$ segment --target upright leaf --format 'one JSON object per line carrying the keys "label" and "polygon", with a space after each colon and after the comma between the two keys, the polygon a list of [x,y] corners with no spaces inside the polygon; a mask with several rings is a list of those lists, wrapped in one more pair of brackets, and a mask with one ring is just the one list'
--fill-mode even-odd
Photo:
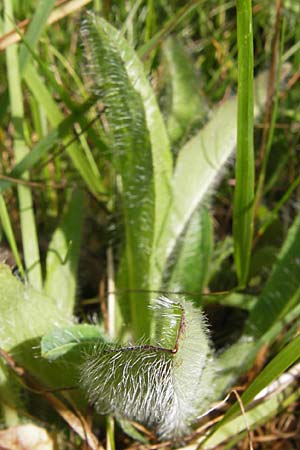
{"label": "upright leaf", "polygon": [[196,73],[191,59],[177,39],[170,37],[165,41],[163,48],[170,80],[169,82],[171,93],[171,105],[169,114],[167,120],[167,127],[171,142],[173,145],[179,142],[181,138],[186,136],[192,129],[195,125],[199,126],[206,116],[208,112],[208,106],[202,93],[201,94],[200,80]]}
{"label": "upright leaf", "polygon": [[[97,18],[93,19],[99,24],[118,48],[130,80],[132,85],[141,96],[144,107],[147,126],[150,138],[153,168],[153,175],[155,199],[154,247],[153,256],[163,229],[171,202],[172,188],[172,176],[173,166],[169,140],[163,118],[159,108],[152,88],[146,76],[144,68],[138,57],[126,40],[121,37],[117,30],[104,20]],[[151,277],[151,284],[156,285],[160,277],[159,269],[153,257],[152,264]]]}
{"label": "upright leaf", "polygon": [[253,44],[252,21],[252,4],[251,0],[237,0],[237,25],[238,47],[238,86],[237,139],[236,166],[235,172],[236,178],[234,201],[233,220],[233,230],[235,251],[234,252],[236,269],[239,283],[241,287],[246,285],[249,270],[253,230],[254,186],[254,163],[253,130],[254,105],[253,94]]}
{"label": "upright leaf", "polygon": [[[209,211],[204,206],[195,211],[191,219],[183,239],[174,255],[175,264],[174,268],[170,267],[171,271],[171,279],[167,284],[168,290],[186,292],[192,294],[194,292],[201,293],[205,285],[207,278],[209,264],[213,246],[213,233],[212,224]],[[167,270],[167,278],[169,271]]]}
{"label": "upright leaf", "polygon": [[[22,241],[25,263],[29,281],[38,289],[42,290],[42,278],[39,249],[33,207],[33,199],[29,186],[18,185],[18,195],[20,210],[20,216],[22,237]],[[11,108],[12,120],[14,127],[14,153],[16,162],[18,162],[27,154],[29,150],[25,142],[24,131],[24,111],[20,69],[18,62],[18,54],[16,45],[11,45],[6,50],[6,55],[9,95]],[[5,28],[7,32],[12,28],[13,12],[12,0],[5,0],[4,4],[5,20]],[[28,179],[28,174],[24,174],[23,177]]]}
{"label": "upright leaf", "polygon": [[82,32],[95,89],[101,98],[106,108],[106,114],[113,162],[117,176],[117,184],[120,196],[125,238],[125,247],[118,280],[118,288],[129,293],[123,296],[123,302],[128,300],[130,304],[131,317],[133,329],[136,336],[147,335],[149,329],[148,304],[149,300],[147,294],[141,294],[137,297],[134,291],[149,289],[149,275],[151,267],[151,257],[154,235],[154,196],[153,169],[150,138],[147,127],[144,106],[140,95],[134,87],[128,76],[117,45],[106,32],[102,22],[90,15],[84,24]]}
{"label": "upright leaf", "polygon": [[75,302],[77,283],[76,285],[79,253],[81,238],[81,232],[84,215],[83,206],[84,208],[84,194],[80,191],[76,191],[73,195],[59,227],[55,230],[48,248],[46,260],[46,277],[44,289],[47,295],[55,299],[60,308],[69,317],[73,312]]}

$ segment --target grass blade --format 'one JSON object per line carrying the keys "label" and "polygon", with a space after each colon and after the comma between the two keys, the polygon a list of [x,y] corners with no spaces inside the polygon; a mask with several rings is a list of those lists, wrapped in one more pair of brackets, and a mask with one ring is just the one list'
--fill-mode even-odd
{"label": "grass blade", "polygon": [[25,272],[22,264],[20,255],[17,246],[13,230],[10,219],[5,202],[2,195],[0,193],[0,218],[2,226],[6,236],[6,238],[9,244],[13,254],[19,270],[22,277],[25,278]]}
{"label": "grass blade", "polygon": [[[29,45],[34,48],[38,41],[41,35],[48,18],[55,4],[55,0],[40,0],[30,24],[26,33],[26,40]],[[28,48],[26,46],[22,45],[20,49],[19,61],[20,71],[22,75],[26,67],[28,60],[30,56]]]}
{"label": "grass blade", "polygon": [[[18,192],[20,211],[21,229],[25,263],[29,281],[37,289],[42,290],[42,275],[41,271],[39,249],[35,222],[33,210],[33,202],[31,192],[29,188],[24,186],[18,186]],[[17,46],[13,45],[7,48],[6,53],[9,91],[12,119],[14,127],[14,143],[15,159],[17,163],[28,153],[28,149],[25,143],[23,125],[24,118],[23,101],[21,86],[21,81],[18,60]],[[5,8],[5,20],[6,32],[11,28],[11,22],[13,19],[13,9],[11,0],[5,0],[4,4]],[[29,177],[25,173],[24,178]]]}
{"label": "grass blade", "polygon": [[254,184],[254,164],[253,131],[254,104],[253,95],[253,45],[252,22],[252,4],[251,0],[237,0],[237,22],[238,44],[238,86],[237,141],[236,164],[235,175],[236,173],[236,182],[234,200],[233,223],[234,246],[235,246],[234,254],[239,286],[242,287],[246,284],[249,270],[253,232]]}
{"label": "grass blade", "polygon": [[268,280],[259,298],[259,300],[251,312],[249,319],[249,328],[252,333],[259,336],[264,333],[276,322],[284,319],[285,315],[293,308],[299,300],[300,296],[299,282],[300,276],[300,218],[297,216],[294,222],[290,229],[287,237],[279,254],[278,259]]}
{"label": "grass blade", "polygon": [[[255,379],[242,395],[241,399],[245,407],[251,400],[274,380],[299,359],[300,355],[300,335],[298,335],[277,354]],[[227,412],[223,420],[227,420],[235,414],[239,410],[239,406],[236,402]]]}
{"label": "grass blade", "polygon": [[[54,101],[44,82],[42,80],[33,66],[28,64],[26,72],[24,75],[24,80],[34,96],[42,105],[52,126],[56,127],[59,123],[63,121],[64,117],[62,113]],[[66,145],[66,150],[75,167],[78,171],[87,185],[89,189],[96,197],[103,192],[103,186],[102,179],[94,175],[94,171],[90,166],[89,162],[81,146],[74,142],[67,146]],[[68,139],[64,139],[64,144],[68,143]]]}

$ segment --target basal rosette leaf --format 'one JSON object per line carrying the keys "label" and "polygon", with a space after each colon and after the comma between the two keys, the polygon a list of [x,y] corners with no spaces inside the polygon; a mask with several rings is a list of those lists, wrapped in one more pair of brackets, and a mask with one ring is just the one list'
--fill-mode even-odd
{"label": "basal rosette leaf", "polygon": [[[193,307],[191,303],[174,301],[162,297],[154,302],[154,321],[158,321],[158,327],[154,335],[154,340],[150,344],[130,345],[123,347],[116,345],[102,345],[95,348],[82,368],[81,381],[91,403],[95,405],[97,412],[101,414],[112,414],[121,419],[127,419],[137,421],[153,429],[160,439],[173,439],[180,438],[189,432],[191,424],[205,407],[213,395],[213,385],[214,363],[205,321],[201,312]],[[173,341],[175,347],[162,347],[160,343],[166,344]],[[169,342],[162,338],[167,334]],[[178,326],[172,327],[175,322]],[[161,324],[162,328],[158,331]]]}
{"label": "basal rosette leaf", "polygon": [[149,320],[147,306],[149,302],[148,294],[140,294],[138,298],[131,292],[138,290],[148,290],[154,232],[155,209],[154,202],[153,164],[149,132],[147,127],[144,107],[142,99],[129,78],[117,44],[104,29],[104,22],[89,14],[82,28],[82,33],[89,65],[89,72],[93,82],[93,88],[99,96],[104,105],[111,151],[111,160],[115,168],[118,193],[120,197],[121,209],[125,240],[125,246],[117,281],[117,288],[122,291],[121,304],[130,305],[130,315],[126,318],[131,320],[132,329],[134,334],[140,337],[148,334],[149,326]]}

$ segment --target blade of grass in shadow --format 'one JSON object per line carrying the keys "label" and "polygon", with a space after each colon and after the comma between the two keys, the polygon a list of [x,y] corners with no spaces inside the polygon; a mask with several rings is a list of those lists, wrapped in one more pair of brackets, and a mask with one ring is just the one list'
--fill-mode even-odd
{"label": "blade of grass in shadow", "polygon": [[296,217],[295,221],[291,227],[273,268],[273,270],[259,297],[259,300],[251,312],[248,323],[249,333],[259,336],[264,333],[276,322],[284,319],[285,315],[293,308],[300,298],[299,280],[300,278],[300,218]]}
{"label": "blade of grass in shadow", "polygon": [[58,306],[64,314],[69,318],[73,312],[76,298],[77,283],[76,285],[79,253],[82,226],[84,215],[84,194],[80,191],[75,191],[73,194],[59,227],[55,230],[48,248],[46,259],[46,268],[45,293],[56,300]]}
{"label": "blade of grass in shadow", "polygon": [[13,230],[10,219],[5,202],[2,195],[0,193],[0,217],[2,226],[11,249],[19,270],[22,277],[25,278],[25,272],[22,264],[20,255],[17,246]]}
{"label": "blade of grass in shadow", "polygon": [[[31,192],[29,188],[24,186],[18,186],[18,191],[23,249],[24,253],[24,258],[29,281],[38,290],[42,290],[42,275],[41,271],[39,249],[35,222],[33,210],[33,202]],[[23,99],[21,87],[21,79],[19,69],[17,47],[13,45],[7,48],[6,53],[9,93],[13,126],[14,128],[14,152],[16,162],[20,161],[29,151],[25,143],[23,124],[24,118]],[[11,24],[13,19],[13,6],[11,0],[5,0],[4,5],[6,32],[12,28]],[[27,178],[26,173],[23,178]]]}
{"label": "blade of grass in shadow", "polygon": [[253,95],[253,45],[252,22],[252,4],[251,0],[237,0],[237,26],[238,48],[238,100],[237,123],[237,144],[235,174],[236,181],[234,199],[233,222],[234,250],[235,263],[239,286],[244,287],[247,281],[250,263],[252,239],[253,235],[254,181],[254,164],[253,131],[254,104]]}
{"label": "blade of grass in shadow", "polygon": [[195,9],[201,2],[201,0],[190,0],[187,4],[182,7],[176,14],[170,18],[160,31],[159,31],[146,43],[138,50],[138,54],[143,60],[147,59],[152,51],[157,48],[171,31]]}
{"label": "blade of grass in shadow", "polygon": [[[27,64],[25,73],[23,74],[23,78],[37,100],[44,109],[48,116],[50,123],[55,127],[59,122],[63,120],[63,116],[45,85],[41,80],[39,75],[32,62]],[[66,149],[68,154],[76,168],[95,197],[99,191],[103,190],[102,180],[94,160],[91,166],[90,162],[93,158],[90,151],[87,156],[83,148],[75,143],[71,143]],[[68,107],[73,110],[75,105],[63,87],[58,84],[52,73],[34,50],[30,42],[28,42],[26,37],[23,37],[23,44],[27,51],[38,64],[50,86],[52,86],[59,94]],[[20,34],[20,29],[16,31]]]}

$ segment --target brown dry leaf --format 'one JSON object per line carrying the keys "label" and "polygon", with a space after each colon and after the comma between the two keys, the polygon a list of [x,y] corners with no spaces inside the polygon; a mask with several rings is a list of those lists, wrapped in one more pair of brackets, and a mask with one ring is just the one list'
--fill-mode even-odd
{"label": "brown dry leaf", "polygon": [[7,450],[54,450],[54,444],[52,439],[49,435],[46,430],[42,428],[32,424],[21,425],[12,427],[5,430],[0,431],[0,448]]}

